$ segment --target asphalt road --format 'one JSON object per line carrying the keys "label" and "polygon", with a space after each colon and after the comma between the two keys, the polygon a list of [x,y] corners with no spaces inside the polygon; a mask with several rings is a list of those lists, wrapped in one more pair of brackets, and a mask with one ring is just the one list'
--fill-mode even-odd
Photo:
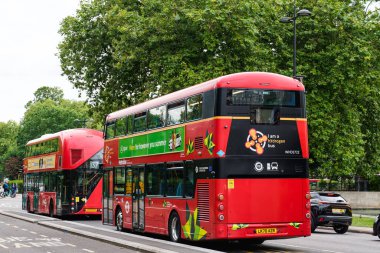
{"label": "asphalt road", "polygon": [[[248,243],[228,242],[205,242],[201,243],[185,242],[186,245],[201,247],[206,251],[211,250],[233,253],[242,252],[312,252],[339,253],[353,252],[358,253],[376,253],[380,252],[380,238],[364,233],[348,232],[342,235],[337,234],[331,229],[318,228],[310,237],[267,241],[260,245],[256,245]],[[35,224],[28,223],[0,215],[0,225],[0,252],[106,252],[132,252],[121,248],[82,237],[72,235],[68,233],[58,231]],[[102,225],[100,220],[70,220],[69,223],[78,223],[87,226],[101,229],[111,236],[124,232],[116,232],[115,227]],[[14,211],[20,213],[21,204],[18,204],[18,199],[0,199],[0,211]],[[169,243],[165,238],[159,237],[152,235],[140,237],[143,238],[151,238],[158,242],[162,241],[162,245]],[[9,229],[18,231],[17,236],[8,233]],[[25,244],[31,248],[21,248],[22,244]],[[1,245],[9,248],[10,249],[2,248]],[[18,250],[17,244],[22,250]],[[139,238],[138,234],[133,237]],[[18,226],[17,229],[11,226]],[[22,223],[26,225],[16,225]],[[62,248],[67,250],[60,251]],[[39,244],[43,242],[48,244]],[[34,231],[36,234],[29,232]],[[3,227],[7,228],[5,231]],[[12,248],[13,250],[7,251]]]}
{"label": "asphalt road", "polygon": [[79,236],[49,228],[44,227],[37,224],[1,215],[0,218],[0,252],[9,253],[25,252],[32,253],[45,253],[49,252],[64,253],[70,252],[83,253],[111,252],[115,253],[118,252],[136,252],[136,251],[131,250]]}

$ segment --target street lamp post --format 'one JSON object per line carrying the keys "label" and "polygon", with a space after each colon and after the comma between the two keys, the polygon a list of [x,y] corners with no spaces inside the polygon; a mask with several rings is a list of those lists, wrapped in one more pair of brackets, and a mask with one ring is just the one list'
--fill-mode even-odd
{"label": "street lamp post", "polygon": [[297,78],[297,74],[296,67],[297,69],[296,60],[296,21],[298,17],[306,16],[310,16],[311,14],[311,12],[310,11],[306,9],[302,9],[297,12],[297,8],[295,2],[294,3],[294,9],[293,16],[291,17],[282,17],[280,20],[281,23],[293,23],[293,78]]}

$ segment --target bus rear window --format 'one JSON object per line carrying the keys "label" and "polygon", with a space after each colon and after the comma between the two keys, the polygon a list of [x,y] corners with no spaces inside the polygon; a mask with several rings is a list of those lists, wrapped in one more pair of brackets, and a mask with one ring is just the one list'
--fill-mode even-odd
{"label": "bus rear window", "polygon": [[227,105],[236,106],[248,105],[253,106],[264,106],[287,107],[299,107],[299,92],[295,91],[271,90],[265,90],[243,89],[230,89],[227,93]]}

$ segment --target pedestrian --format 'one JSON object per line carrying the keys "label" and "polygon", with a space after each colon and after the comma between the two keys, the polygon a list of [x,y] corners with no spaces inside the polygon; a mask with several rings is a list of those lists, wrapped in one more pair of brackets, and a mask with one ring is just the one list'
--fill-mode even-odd
{"label": "pedestrian", "polygon": [[16,194],[17,192],[17,187],[16,183],[12,183],[11,190],[12,194]]}
{"label": "pedestrian", "polygon": [[8,179],[5,179],[3,185],[4,193],[7,195],[9,195],[9,190]]}

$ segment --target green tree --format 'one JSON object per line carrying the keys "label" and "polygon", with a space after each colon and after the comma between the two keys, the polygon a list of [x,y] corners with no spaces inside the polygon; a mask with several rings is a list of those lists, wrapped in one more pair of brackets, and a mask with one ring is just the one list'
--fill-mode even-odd
{"label": "green tree", "polygon": [[18,157],[18,155],[16,151],[17,147],[17,143],[16,141],[19,129],[19,127],[17,123],[13,121],[9,121],[6,123],[0,122],[0,179],[2,174],[2,176],[10,176],[5,169],[5,164],[7,160],[11,157]]}
{"label": "green tree", "polygon": [[56,103],[60,103],[62,100],[64,96],[64,93],[62,89],[58,87],[53,87],[43,86],[39,88],[34,92],[34,98],[33,100],[28,102],[25,107],[27,108],[32,104],[36,102],[43,101],[49,99],[56,102]]}
{"label": "green tree", "polygon": [[[248,1],[196,0],[160,1],[156,0],[95,0],[83,1],[75,16],[65,18],[60,29],[64,39],[58,47],[62,70],[76,88],[86,92],[91,107],[99,118],[111,111],[197,83],[229,73],[245,71],[268,71],[288,75],[292,74],[293,27],[279,22],[280,18],[293,12],[293,0]],[[380,170],[380,147],[379,120],[380,82],[378,78],[380,67],[379,56],[380,18],[378,12],[367,11],[365,0],[303,0],[297,2],[297,6],[309,9],[313,14],[311,18],[297,18],[297,47],[298,73],[306,75],[305,84],[307,90],[311,175],[318,177],[325,177],[335,180],[346,177],[351,178],[356,176],[369,177]]]}
{"label": "green tree", "polygon": [[25,113],[20,125],[20,130],[17,141],[19,145],[20,149],[22,149],[28,141],[40,137],[45,134],[58,132],[67,129],[79,127],[76,121],[78,119],[83,120],[88,119],[88,109],[84,102],[80,102],[67,100],[63,100],[58,104],[54,101],[49,99],[31,104]]}

